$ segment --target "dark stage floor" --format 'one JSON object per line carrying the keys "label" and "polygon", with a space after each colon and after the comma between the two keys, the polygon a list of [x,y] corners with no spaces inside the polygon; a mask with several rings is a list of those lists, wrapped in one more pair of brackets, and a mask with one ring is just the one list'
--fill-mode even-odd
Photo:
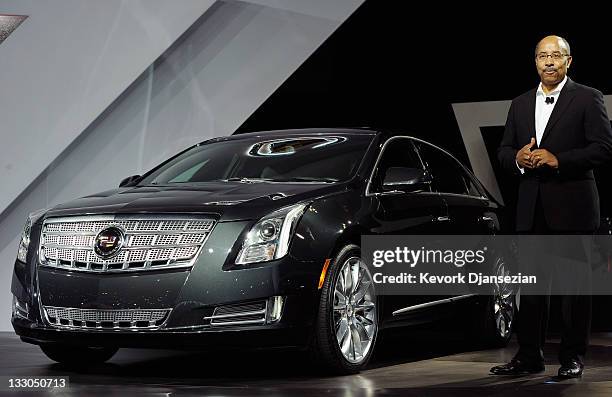
{"label": "dark stage floor", "polygon": [[[546,347],[547,360],[546,372],[539,375],[520,377],[500,377],[487,374],[490,366],[509,360],[515,349],[515,344],[505,349],[474,351],[460,341],[427,341],[404,336],[387,338],[367,370],[358,375],[339,377],[323,377],[303,362],[300,354],[284,352],[216,352],[200,353],[123,349],[108,363],[91,368],[68,370],[48,360],[36,346],[23,343],[12,333],[0,333],[0,375],[4,380],[8,376],[69,376],[70,387],[62,392],[46,392],[50,395],[85,396],[153,395],[278,396],[391,396],[510,396],[537,395],[541,397],[554,396],[612,396],[612,334],[594,334],[583,379],[559,381],[554,378],[558,367],[555,359],[559,340],[550,339]],[[27,395],[25,391],[15,395]]]}

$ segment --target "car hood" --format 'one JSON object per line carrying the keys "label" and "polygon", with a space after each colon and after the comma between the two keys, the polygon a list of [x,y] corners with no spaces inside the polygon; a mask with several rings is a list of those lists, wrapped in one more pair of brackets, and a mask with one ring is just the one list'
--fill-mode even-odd
{"label": "car hood", "polygon": [[54,207],[47,212],[46,217],[100,214],[169,213],[215,214],[222,221],[231,221],[257,219],[278,208],[301,201],[323,196],[346,189],[346,184],[280,183],[211,182],[189,185],[183,184],[127,187],[115,189],[80,198]]}

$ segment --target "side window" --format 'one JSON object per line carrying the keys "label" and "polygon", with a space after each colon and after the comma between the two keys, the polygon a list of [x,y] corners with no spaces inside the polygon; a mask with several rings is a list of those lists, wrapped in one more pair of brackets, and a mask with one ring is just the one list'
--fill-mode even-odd
{"label": "side window", "polygon": [[388,168],[393,167],[402,167],[423,169],[423,166],[420,160],[413,144],[409,138],[392,138],[385,147],[379,162],[374,181],[378,191],[382,185],[384,176]]}
{"label": "side window", "polygon": [[464,170],[453,158],[435,147],[425,144],[421,144],[419,148],[422,158],[430,172],[432,176],[434,188],[437,192],[481,196],[478,190]]}

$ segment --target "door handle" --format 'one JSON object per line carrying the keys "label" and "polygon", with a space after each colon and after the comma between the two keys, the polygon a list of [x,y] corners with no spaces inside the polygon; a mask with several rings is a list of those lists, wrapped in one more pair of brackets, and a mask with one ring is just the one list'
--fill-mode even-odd
{"label": "door handle", "polygon": [[451,220],[449,216],[440,216],[434,219],[434,220],[438,222],[447,222]]}
{"label": "door handle", "polygon": [[482,216],[478,217],[478,222],[491,222],[495,220],[492,217],[488,216]]}

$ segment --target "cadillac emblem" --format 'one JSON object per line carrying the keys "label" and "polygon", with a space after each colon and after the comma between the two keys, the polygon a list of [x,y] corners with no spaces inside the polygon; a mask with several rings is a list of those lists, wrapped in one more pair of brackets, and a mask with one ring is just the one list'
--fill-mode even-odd
{"label": "cadillac emblem", "polygon": [[100,231],[95,238],[94,246],[94,250],[97,255],[105,259],[110,258],[117,254],[123,245],[125,236],[123,230],[115,226],[109,226]]}

